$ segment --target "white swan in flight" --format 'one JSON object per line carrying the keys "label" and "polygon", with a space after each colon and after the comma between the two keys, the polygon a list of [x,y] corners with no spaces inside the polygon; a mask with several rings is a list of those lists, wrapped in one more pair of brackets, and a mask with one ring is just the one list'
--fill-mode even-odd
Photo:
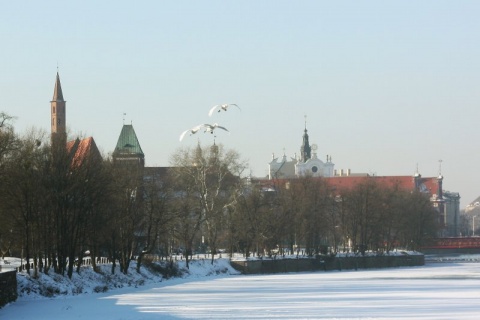
{"label": "white swan in flight", "polygon": [[215,124],[204,124],[205,131],[203,132],[208,132],[213,134],[213,131],[218,128],[224,130],[228,132],[230,131],[226,128],[217,124],[218,123],[213,123]]}
{"label": "white swan in flight", "polygon": [[194,127],[183,132],[180,136],[179,140],[182,141],[184,137],[187,133],[191,133],[189,134],[192,135],[196,133],[201,129],[202,129],[204,125],[202,124]]}
{"label": "white swan in flight", "polygon": [[219,104],[221,105],[216,105],[210,109],[209,114],[209,116],[213,116],[212,115],[217,109],[217,112],[226,111],[231,106],[235,106],[240,110],[241,110],[239,106],[236,104]]}
{"label": "white swan in flight", "polygon": [[201,124],[194,127],[190,129],[184,131],[180,136],[179,140],[182,141],[186,134],[190,132],[190,135],[196,134],[198,132],[202,129],[204,129],[204,133],[210,132],[209,133],[213,134],[213,131],[218,128],[226,131],[229,132],[228,129],[215,123],[213,124]]}

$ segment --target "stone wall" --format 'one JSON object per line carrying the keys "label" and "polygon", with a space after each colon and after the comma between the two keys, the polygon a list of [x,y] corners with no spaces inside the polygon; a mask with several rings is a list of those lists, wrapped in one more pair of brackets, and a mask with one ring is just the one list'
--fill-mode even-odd
{"label": "stone wall", "polygon": [[7,271],[0,271],[0,308],[7,304],[16,300],[17,298],[17,287],[16,272],[15,270]]}
{"label": "stone wall", "polygon": [[264,274],[275,273],[298,272],[306,271],[350,270],[378,268],[387,268],[409,266],[422,266],[425,262],[424,255],[419,254],[417,255],[387,256],[363,256],[341,257],[325,257],[321,256],[313,258],[283,259],[242,260],[238,261],[231,261],[231,265],[236,269],[245,274]]}

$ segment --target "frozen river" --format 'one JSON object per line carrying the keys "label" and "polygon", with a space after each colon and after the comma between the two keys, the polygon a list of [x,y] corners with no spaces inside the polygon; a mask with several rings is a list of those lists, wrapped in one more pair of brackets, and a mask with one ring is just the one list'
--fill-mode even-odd
{"label": "frozen river", "polygon": [[430,263],[423,267],[358,271],[324,272],[265,275],[245,275],[168,281],[153,286],[122,290],[103,294],[95,294],[47,300],[20,301],[0,310],[0,319],[187,319],[433,319],[480,319],[480,263],[461,262],[457,263]]}

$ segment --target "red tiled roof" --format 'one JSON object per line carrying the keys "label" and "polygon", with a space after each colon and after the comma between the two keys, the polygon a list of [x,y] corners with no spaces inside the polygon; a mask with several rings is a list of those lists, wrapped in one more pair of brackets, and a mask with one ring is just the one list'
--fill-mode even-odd
{"label": "red tiled roof", "polygon": [[72,157],[72,165],[77,166],[82,164],[87,158],[91,158],[93,157],[98,158],[102,158],[99,151],[93,138],[94,137],[89,137],[81,140],[77,139],[72,141],[67,142],[67,151]]}
{"label": "red tiled roof", "polygon": [[[397,186],[401,189],[408,190],[415,190],[415,178],[412,176],[340,176],[342,177],[313,178],[316,179],[324,179],[328,185],[338,191],[350,189],[361,183],[365,183],[368,179],[372,179],[385,187],[392,187]],[[437,193],[438,185],[437,177],[419,177],[421,183],[425,186],[427,191],[431,194]],[[272,180],[264,179],[257,180],[262,187],[273,187],[276,185],[282,185],[289,181],[288,179],[276,179]]]}
{"label": "red tiled roof", "polygon": [[[331,186],[340,189],[350,189],[359,184],[369,179],[373,179],[381,185],[387,187],[392,187],[397,186],[401,189],[407,190],[411,190],[415,189],[415,178],[412,176],[360,176],[362,177],[354,176],[346,176],[344,177],[336,177],[326,178],[327,183]],[[420,178],[422,183],[425,185],[430,194],[436,193],[438,184],[437,183],[437,179],[433,177],[428,177],[424,178]]]}

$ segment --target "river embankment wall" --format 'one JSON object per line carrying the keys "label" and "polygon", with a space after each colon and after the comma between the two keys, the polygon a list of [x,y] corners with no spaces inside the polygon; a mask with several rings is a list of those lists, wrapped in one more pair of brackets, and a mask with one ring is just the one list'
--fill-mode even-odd
{"label": "river embankment wall", "polygon": [[413,255],[392,255],[370,256],[343,256],[339,257],[333,256],[325,256],[294,258],[282,258],[270,259],[266,258],[260,259],[231,260],[231,265],[236,269],[244,274],[259,274],[282,273],[294,272],[317,271],[346,270],[371,269],[422,266],[425,264],[425,258],[423,254],[415,254]]}
{"label": "river embankment wall", "polygon": [[17,286],[16,271],[15,269],[6,271],[0,269],[0,308],[7,304],[16,300],[17,298]]}

